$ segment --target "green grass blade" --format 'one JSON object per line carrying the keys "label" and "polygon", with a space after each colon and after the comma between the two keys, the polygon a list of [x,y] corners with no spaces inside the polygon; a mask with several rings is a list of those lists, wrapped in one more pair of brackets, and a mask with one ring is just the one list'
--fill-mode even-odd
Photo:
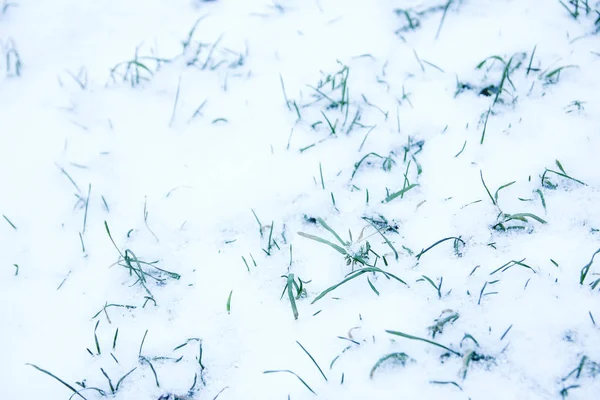
{"label": "green grass blade", "polygon": [[420,185],[418,184],[410,184],[401,190],[397,192],[393,193],[386,197],[383,201],[383,203],[388,203],[398,197],[402,196],[407,192],[412,189]]}
{"label": "green grass blade", "polygon": [[482,170],[480,170],[480,175],[482,183],[487,193],[491,200],[494,205],[497,205],[496,201],[489,190],[485,182],[483,177]]}
{"label": "green grass blade", "polygon": [[227,300],[226,307],[227,313],[230,314],[231,310],[231,302],[233,290],[231,290]]}
{"label": "green grass blade", "polygon": [[400,352],[395,352],[397,353],[392,353],[382,357],[378,360],[372,368],[369,375],[370,379],[373,379],[374,374],[378,368],[379,368],[385,363],[389,360],[394,362],[396,364],[400,364],[401,366],[405,366],[407,362],[410,358],[406,353]]}
{"label": "green grass blade", "polygon": [[289,274],[287,278],[287,291],[291,306],[293,313],[294,319],[297,320],[299,315],[296,305],[295,298],[293,293],[294,281],[294,274]]}
{"label": "green grass blade", "polygon": [[389,279],[392,278],[403,284],[407,285],[405,281],[390,273],[384,271],[379,268],[375,267],[366,267],[350,273],[347,277],[340,282],[332,286],[325,290],[316,297],[311,303],[312,305],[316,302],[321,299],[329,293],[335,290],[344,284],[366,273],[370,272],[374,272],[381,273]]}
{"label": "green grass blade", "polygon": [[343,248],[333,243],[314,235],[309,234],[302,232],[298,232],[298,235],[327,245],[331,247],[343,255],[348,255],[347,251]]}
{"label": "green grass blade", "polygon": [[581,286],[583,284],[590,269],[594,261],[595,256],[600,253],[600,249],[598,249],[592,256],[590,262],[583,267],[580,274],[580,282]]}
{"label": "green grass blade", "polygon": [[84,396],[79,393],[75,388],[50,372],[39,367],[33,364],[28,363],[25,365],[28,365],[49,376],[60,382],[62,384],[68,388],[73,392],[73,395],[76,395],[85,400],[88,400]]}
{"label": "green grass blade", "polygon": [[398,252],[397,251],[392,244],[387,238],[370,220],[363,217],[363,220],[367,221],[383,238],[386,243],[392,250],[394,254],[396,260],[398,260],[399,256]]}
{"label": "green grass blade", "polygon": [[427,339],[414,336],[406,334],[402,332],[389,330],[386,330],[387,333],[398,336],[406,338],[411,340],[422,341],[427,343],[441,348],[455,355],[460,356],[461,356],[461,354],[443,345],[433,341]]}
{"label": "green grass blade", "polygon": [[292,371],[288,370],[266,370],[268,371],[263,371],[263,374],[283,373],[288,373],[294,375],[309,391],[315,395],[316,395],[316,393],[302,378]]}
{"label": "green grass blade", "polygon": [[380,296],[380,293],[379,292],[375,287],[368,277],[367,276],[367,281],[370,287],[377,296]]}
{"label": "green grass blade", "polygon": [[319,217],[317,220],[319,223],[321,225],[327,230],[344,246],[348,246],[350,244],[341,239],[341,238],[323,219]]}
{"label": "green grass blade", "polygon": [[547,222],[541,218],[531,213],[518,213],[514,214],[505,214],[506,219],[507,221],[513,219],[521,220],[522,221],[527,222],[526,218],[531,218],[538,222],[542,224],[547,224]]}
{"label": "green grass blade", "polygon": [[499,187],[496,191],[494,197],[496,205],[498,201],[499,192],[503,189],[508,187],[516,183],[516,181],[512,181],[512,182],[506,184]]}
{"label": "green grass blade", "polygon": [[316,361],[312,356],[299,341],[296,341],[297,343],[308,356],[315,365],[323,377],[325,381],[329,381],[328,380],[326,376]]}

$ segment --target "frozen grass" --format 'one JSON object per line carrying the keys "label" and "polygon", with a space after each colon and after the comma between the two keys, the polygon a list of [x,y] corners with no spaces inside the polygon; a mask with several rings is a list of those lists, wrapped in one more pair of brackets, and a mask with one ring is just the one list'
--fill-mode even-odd
{"label": "frozen grass", "polygon": [[599,64],[600,2],[575,0],[449,0],[358,2],[335,0],[301,1],[115,1],[101,2],[0,0],[0,140],[1,186],[0,340],[4,348],[0,379],[3,397],[14,399],[296,399],[320,397],[326,399],[595,399],[600,388],[599,292],[600,283]]}

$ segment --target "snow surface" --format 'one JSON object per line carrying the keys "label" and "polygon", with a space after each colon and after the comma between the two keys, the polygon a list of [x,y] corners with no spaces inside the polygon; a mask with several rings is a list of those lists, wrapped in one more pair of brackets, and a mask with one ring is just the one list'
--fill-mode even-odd
{"label": "snow surface", "polygon": [[[0,157],[1,329],[0,391],[6,399],[166,399],[307,399],[316,397],[298,378],[281,370],[293,371],[322,399],[593,399],[600,389],[600,308],[596,283],[599,259],[580,283],[582,269],[600,246],[600,81],[599,3],[546,0],[410,1],[284,0],[211,1],[170,0],[48,1],[11,0],[0,3]],[[316,218],[321,218],[348,243],[350,255],[365,249],[367,240],[373,251],[365,261],[407,282],[369,272],[349,281],[313,303],[318,295],[364,265],[346,263],[345,256],[330,246],[297,234],[313,235],[343,246]],[[306,289],[296,300],[299,316],[295,321],[286,285],[289,273]],[[492,229],[507,214],[529,213],[503,224],[524,229]],[[119,255],[149,274],[142,283]],[[405,365],[393,356],[372,371],[378,360],[391,353],[406,353]],[[391,334],[386,329],[430,340],[448,348]],[[390,245],[362,217],[377,220]],[[431,327],[446,316],[451,318],[433,338]],[[387,203],[381,200],[411,184],[418,184]],[[359,159],[370,155],[351,176]],[[56,378],[79,391],[80,397]]]}

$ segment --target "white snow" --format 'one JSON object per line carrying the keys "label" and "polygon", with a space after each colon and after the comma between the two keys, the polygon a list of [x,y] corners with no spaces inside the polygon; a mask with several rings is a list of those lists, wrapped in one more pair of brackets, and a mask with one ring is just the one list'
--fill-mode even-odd
{"label": "white snow", "polygon": [[[600,40],[600,1],[537,0],[422,1],[260,0],[140,0],[95,2],[10,0],[0,2],[0,298],[0,393],[9,399],[313,399],[594,399],[600,389],[600,310],[597,281],[600,259],[588,264],[600,246]],[[295,320],[286,284],[291,273],[304,290],[295,301],[299,317]],[[373,264],[407,284],[377,272],[359,275],[318,299],[320,293]],[[334,248],[305,236],[328,240],[369,265],[349,260]],[[448,316],[450,320],[433,337],[431,327]],[[363,217],[377,221],[389,245]],[[385,331],[401,332],[442,346],[391,334]],[[342,243],[320,223],[319,217],[341,237]],[[493,229],[499,223],[524,229]],[[581,270],[591,265],[582,285]],[[379,359],[396,354],[373,369]]]}

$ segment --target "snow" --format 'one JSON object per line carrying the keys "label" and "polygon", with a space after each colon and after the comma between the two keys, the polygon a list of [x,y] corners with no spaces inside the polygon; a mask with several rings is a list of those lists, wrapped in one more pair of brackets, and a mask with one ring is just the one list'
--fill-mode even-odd
{"label": "snow", "polygon": [[[0,387],[5,398],[26,399],[215,399],[393,398],[424,399],[595,399],[600,358],[598,264],[590,261],[600,246],[600,140],[599,21],[600,3],[521,0],[439,1],[241,1],[141,0],[95,2],[14,0],[0,3],[0,147],[1,339]],[[366,266],[305,235],[313,235],[345,248],[381,272],[359,275],[318,299],[319,294]],[[294,300],[299,314],[295,321],[286,285],[290,274],[306,289]],[[493,229],[508,214],[522,219],[502,222],[522,229]],[[404,364],[395,356],[373,369],[379,360],[391,353],[406,353]],[[364,217],[378,221],[389,245]],[[431,326],[454,314],[449,321],[433,336]],[[153,274],[142,283],[131,268]],[[444,346],[396,335],[385,331],[399,332]],[[581,270],[592,263],[582,285]],[[340,235],[342,244],[318,219]],[[417,183],[396,198],[390,195]],[[364,254],[367,240],[375,253]]]}

